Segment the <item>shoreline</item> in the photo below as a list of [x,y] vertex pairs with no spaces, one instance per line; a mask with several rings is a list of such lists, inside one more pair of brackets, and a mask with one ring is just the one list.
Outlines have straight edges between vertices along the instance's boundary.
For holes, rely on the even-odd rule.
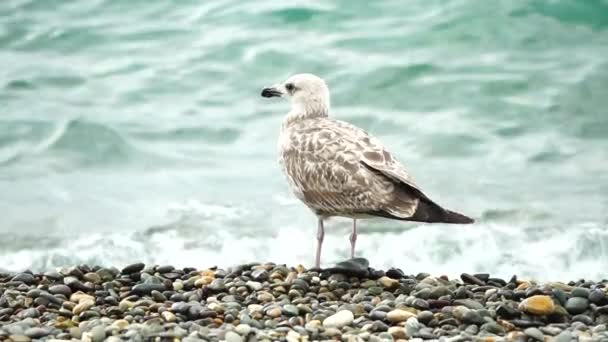
[[253,263],[225,269],[176,269],[171,266],[147,266],[138,262],[122,269],[81,266],[68,267],[43,273],[0,273],[0,340],[21,341],[58,339],[62,340],[115,341],[161,341],[177,339],[183,341],[295,341],[340,339],[346,341],[408,340],[413,341],[573,341],[608,341],[608,282],[575,281],[535,283],[513,277],[507,280],[492,277],[487,274],[464,274],[454,279],[426,274],[409,275],[398,269],[376,270],[369,268],[366,259],[358,258],[339,263],[334,267],[322,270],[307,270],[303,267]]

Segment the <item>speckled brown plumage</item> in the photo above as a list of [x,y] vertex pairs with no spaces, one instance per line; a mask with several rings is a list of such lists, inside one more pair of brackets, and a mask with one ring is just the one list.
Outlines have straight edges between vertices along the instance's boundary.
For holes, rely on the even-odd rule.
[[[293,193],[319,217],[318,247],[316,263],[319,267],[320,250],[323,237],[323,219],[333,216],[349,217],[354,219],[375,216],[409,221],[455,223],[473,223],[471,218],[442,208],[427,197],[418,187],[402,165],[382,145],[379,140],[357,127],[345,122],[329,118],[329,90],[323,80],[311,74],[299,74],[291,77],[285,82],[263,90],[262,95],[266,97],[287,96],[291,98],[292,108],[283,121],[278,144],[279,161]],[[354,247],[356,239],[356,222],[353,220],[353,232],[351,236],[351,256],[354,256]]]

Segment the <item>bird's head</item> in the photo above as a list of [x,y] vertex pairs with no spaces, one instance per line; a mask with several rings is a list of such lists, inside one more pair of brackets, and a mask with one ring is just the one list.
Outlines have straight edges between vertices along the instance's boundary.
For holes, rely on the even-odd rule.
[[292,112],[305,117],[320,116],[327,116],[330,108],[330,99],[329,90],[324,80],[319,77],[312,74],[305,73],[293,75],[283,82],[263,89],[261,93],[262,97],[281,97],[290,99],[292,106]]

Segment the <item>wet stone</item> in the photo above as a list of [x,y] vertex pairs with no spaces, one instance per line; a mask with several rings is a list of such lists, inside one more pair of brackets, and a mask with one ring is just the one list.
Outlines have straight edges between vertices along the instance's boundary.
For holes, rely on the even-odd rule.
[[498,334],[496,335],[502,334],[505,332],[504,328],[500,325],[495,322],[490,322],[482,325],[480,329],[481,330],[485,331],[492,334]]
[[466,307],[470,309],[482,309],[484,308],[483,305],[478,302],[471,299],[460,299],[454,301],[454,305],[461,305]]
[[586,288],[579,287],[575,287],[571,292],[572,297],[579,297],[588,299],[588,298],[590,294],[590,290]]
[[387,313],[388,312],[377,310],[373,310],[370,314],[370,316],[369,316],[371,320],[382,320],[386,319]]
[[418,313],[417,317],[418,321],[424,324],[426,324],[431,321],[434,317],[433,313],[430,311],[422,311]]
[[539,329],[532,327],[524,330],[524,332],[526,335],[527,336],[533,339],[533,340],[543,342],[544,340],[544,335]]
[[67,298],[71,297],[72,291],[69,286],[62,284],[56,284],[58,285],[53,285],[49,287],[49,292],[52,294],[58,294],[63,295]]
[[132,292],[138,295],[145,295],[150,294],[153,290],[160,291],[164,291],[166,287],[162,284],[146,283],[141,283],[143,284],[139,284],[135,285],[132,289]]
[[573,315],[582,313],[586,311],[588,307],[589,303],[587,298],[579,297],[572,297],[568,299],[566,303],[565,308],[569,313]]
[[374,321],[372,324],[371,330],[375,332],[383,332],[388,331],[389,327],[389,326],[381,321]]
[[509,319],[510,318],[514,318],[519,316],[520,315],[519,311],[507,304],[500,304],[496,310],[496,314],[501,317]]
[[49,335],[50,334],[50,330],[45,328],[33,327],[26,330],[25,330],[24,334],[30,338],[34,339],[38,339]]
[[605,299],[606,297],[603,291],[595,289],[595,290],[590,291],[588,298],[590,302],[597,304],[598,304],[602,303]]
[[593,324],[593,319],[590,317],[586,315],[582,314],[580,314],[573,316],[571,319],[572,322],[579,322],[583,323],[588,326]]
[[21,318],[19,319],[31,318],[35,318],[40,316],[40,313],[37,309],[33,308],[30,308],[23,310],[17,314],[17,317]]
[[15,282],[22,282],[26,284],[33,284],[36,282],[36,278],[31,274],[27,273],[18,273],[20,274],[16,274],[11,280]]
[[324,270],[330,273],[341,273],[347,275],[354,276],[362,278],[369,275],[369,263],[367,259],[361,258],[355,258],[349,260],[337,263],[334,267]]
[[251,275],[254,280],[260,282],[267,280],[268,280],[269,275],[267,271],[263,269],[257,269],[253,271]]
[[485,282],[473,275],[467,274],[469,273],[463,273],[462,275],[461,273],[461,278],[464,283],[469,284],[477,285],[481,286],[485,285]]
[[405,276],[404,272],[400,269],[396,268],[390,268],[390,269],[386,271],[386,276],[393,279],[401,279],[405,277]]
[[134,263],[123,268],[121,272],[122,274],[126,274],[129,275],[135,273],[137,273],[141,271],[145,268],[145,264],[143,263]]
[[[10,334],[27,340],[64,339],[118,342],[122,340],[143,341],[147,340],[218,341],[230,339],[270,341],[293,341],[333,339],[364,341],[407,340],[422,342],[427,340],[464,341],[553,341],[562,342],[576,340],[593,342],[608,338],[608,301],[606,297],[608,282],[578,281],[543,284],[513,279],[508,283],[485,274],[464,274],[461,280],[421,273],[414,277],[395,270],[382,271],[369,268],[365,259],[354,259],[338,265],[356,268],[360,271],[338,271],[334,268],[322,270],[271,264],[255,264],[235,266],[228,271],[216,268],[202,270],[191,268],[177,269],[171,266],[154,266],[124,273],[114,267],[106,268],[85,266],[66,267],[52,277],[35,277],[32,284],[12,280],[17,274],[0,274],[0,340],[7,340]],[[582,301],[580,314],[572,305]]]

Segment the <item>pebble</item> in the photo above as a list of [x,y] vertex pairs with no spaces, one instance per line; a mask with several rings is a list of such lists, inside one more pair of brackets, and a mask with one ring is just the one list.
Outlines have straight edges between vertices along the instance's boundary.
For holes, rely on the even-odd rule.
[[106,336],[105,330],[105,326],[103,325],[98,325],[94,327],[93,327],[88,334],[88,336],[92,342],[103,342]]
[[588,298],[590,302],[591,302],[595,304],[599,304],[604,301],[606,297],[604,292],[600,290],[596,289],[590,291]]
[[247,281],[245,285],[250,289],[253,291],[260,291],[263,287],[262,283],[255,281]]
[[142,271],[144,269],[145,265],[144,263],[134,263],[123,268],[121,272],[122,274],[126,274],[128,275]]
[[282,311],[280,307],[274,307],[267,311],[267,315],[272,318],[277,318],[281,316],[282,315]]
[[570,331],[566,330],[564,330],[554,338],[554,342],[570,342],[575,340],[574,337]]
[[174,322],[178,319],[177,318],[174,313],[173,313],[169,311],[163,311],[161,315],[166,322]]
[[416,314],[415,314],[411,312],[399,309],[397,309],[391,311],[387,313],[386,318],[389,322],[396,323],[407,321],[409,318],[416,317]]
[[586,311],[588,307],[589,303],[588,299],[587,298],[579,297],[572,297],[568,299],[566,303],[565,308],[569,313],[574,315],[582,313]]
[[101,276],[97,273],[93,272],[89,272],[85,274],[84,273],[83,278],[84,280],[90,282],[94,284],[98,284],[102,282]]
[[399,287],[399,281],[395,279],[386,276],[384,276],[377,280],[383,287],[390,290],[391,289],[395,289]]
[[61,284],[57,284],[59,285],[54,285],[49,287],[49,292],[52,294],[59,294],[64,295],[67,299],[68,297],[69,299],[72,294],[72,290],[67,285]]
[[406,332],[408,336],[413,336],[418,333],[419,329],[420,331],[421,326],[416,317],[411,317],[406,321],[405,326]]
[[74,307],[72,311],[75,315],[79,315],[87,310],[92,307],[95,303],[93,300],[87,298],[83,298],[85,299],[79,301],[79,303],[75,306]]
[[36,278],[31,274],[27,273],[19,273],[12,278],[11,281],[18,282],[22,282],[29,285],[33,284],[36,282]]
[[572,297],[579,297],[588,299],[588,298],[590,294],[590,290],[586,288],[580,287],[576,287],[572,289],[571,292]]
[[389,327],[387,331],[393,338],[394,339],[406,339],[408,336],[405,329],[401,327],[397,326],[391,326],[393,327]]
[[466,307],[470,309],[482,309],[484,308],[483,305],[476,301],[471,299],[460,299],[454,301],[454,305],[461,305]]
[[354,316],[353,313],[347,310],[342,310],[330,316],[323,320],[323,326],[326,328],[341,328],[352,324],[354,320]]
[[237,333],[232,331],[228,331],[225,335],[225,341],[228,342],[242,342],[243,340],[243,338]]
[[551,297],[544,295],[536,295],[523,300],[519,305],[519,310],[530,314],[537,315],[547,315],[553,313],[555,309],[554,303]]
[[23,333],[28,337],[34,339],[36,339],[48,336],[50,333],[49,329],[36,327],[31,327],[33,328],[29,328]]
[[10,341],[15,342],[27,342],[31,341],[31,338],[25,335],[19,334],[14,334],[9,336]]
[[158,340],[205,341],[308,341],[339,338],[345,341],[424,341],[431,340],[447,342],[468,341],[597,341],[608,340],[608,302],[605,291],[608,283],[578,280],[565,283],[539,284],[514,278],[508,281],[481,274],[462,273],[460,280],[426,274],[409,275],[395,268],[385,271],[371,269],[364,258],[355,258],[323,270],[259,263],[237,266],[226,270],[215,267],[211,269],[177,268],[168,265],[147,267],[142,263],[136,263],[123,269],[81,266],[63,268],[58,272],[48,272],[39,277],[27,272],[0,275],[0,340],[21,339],[108,341],[112,342]]
[[240,324],[235,327],[235,331],[242,336],[245,336],[249,335],[252,330],[252,328],[247,324]]
[[461,276],[462,281],[468,284],[478,285],[481,286],[485,285],[485,282],[484,282],[475,276],[467,273],[462,273]]
[[532,327],[524,330],[525,335],[537,341],[539,341],[543,342],[544,340],[544,334],[537,328]]
[[258,269],[254,271],[253,271],[251,275],[254,281],[263,281],[267,280],[269,276],[267,271],[263,269]]

